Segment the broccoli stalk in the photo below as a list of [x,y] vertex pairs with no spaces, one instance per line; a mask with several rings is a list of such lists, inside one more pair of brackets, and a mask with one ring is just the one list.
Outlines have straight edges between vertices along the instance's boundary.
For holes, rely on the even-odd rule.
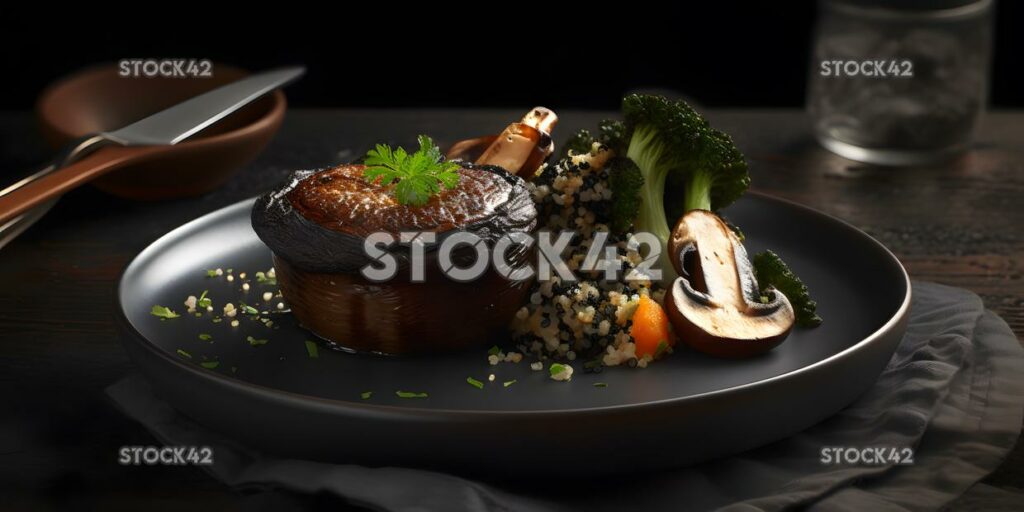
[[[670,202],[668,210],[678,211],[677,205],[681,203],[684,212],[696,209],[717,210],[729,205],[741,196],[750,184],[745,159],[727,135],[711,128],[706,120],[683,101],[674,101],[658,96],[633,94],[624,98],[623,107],[629,139],[625,156],[634,163],[641,179],[619,179],[625,185],[617,187],[613,172],[629,166],[620,166],[609,171],[614,203],[623,201],[630,205],[639,199],[639,210],[633,218],[613,218],[613,225],[633,225],[635,230],[650,232],[658,237],[666,249],[671,227],[666,216],[666,201]],[[662,250],[659,264],[663,280],[669,281],[676,276],[667,251]],[[629,206],[616,209],[613,204],[613,215],[618,211],[624,215],[633,209]],[[682,183],[681,187],[665,188],[670,175],[673,183]]]
[[690,177],[688,186],[684,189],[684,211],[688,211],[698,209],[707,210],[711,210],[711,201],[710,192],[713,181],[711,174],[706,169],[699,169],[693,173]]
[[[634,227],[638,231],[647,231],[658,237],[662,242],[662,247],[666,248],[670,230],[665,214],[664,201],[664,190],[666,179],[670,171],[671,160],[664,158],[665,145],[658,135],[658,131],[653,127],[645,125],[636,128],[630,140],[626,155],[628,159],[634,163],[639,171],[640,185],[634,196],[640,198],[638,211],[635,217]],[[667,254],[663,249],[660,264],[663,274],[673,268]],[[631,200],[623,194],[619,198]],[[613,187],[613,195],[618,195],[617,191]]]

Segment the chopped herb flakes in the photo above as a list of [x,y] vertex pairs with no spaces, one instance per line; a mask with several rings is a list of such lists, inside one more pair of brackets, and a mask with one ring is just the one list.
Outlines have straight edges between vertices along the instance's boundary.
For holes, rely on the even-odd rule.
[[477,388],[478,389],[483,389],[484,385],[483,382],[480,381],[471,377],[467,377],[466,382],[467,380],[467,383]]
[[488,355],[498,355],[501,351],[500,347],[497,346],[497,345],[493,345],[488,351]]
[[565,365],[558,363],[553,363],[549,368],[550,378],[556,381],[567,381],[571,380],[574,370],[572,366],[565,364]]
[[316,342],[312,341],[306,340],[305,345],[309,358],[319,358],[318,346]]
[[367,391],[360,394],[361,398],[361,399],[366,400],[370,399],[372,397],[373,391]]
[[276,276],[269,276],[263,272],[256,272],[256,278],[257,282],[262,285],[269,285],[273,286],[277,284]]
[[413,398],[427,398],[428,394],[424,392],[415,392],[399,391],[395,391],[397,397],[406,399]]
[[601,382],[597,382],[593,384],[594,387],[601,388],[605,388],[607,387],[607,383]]
[[517,380],[513,379],[514,380],[506,381],[503,384],[504,387],[509,387],[517,382]]
[[255,308],[245,304],[243,303],[241,304],[242,308],[241,308],[244,313],[252,315],[258,315],[259,311]]
[[212,306],[212,300],[207,297],[208,290],[204,290],[198,299],[196,305],[200,308],[206,308]]
[[207,369],[212,369],[210,370],[217,368],[219,365],[219,361],[205,361],[200,363],[201,366]]
[[251,336],[247,336],[247,340],[251,346],[257,346],[264,345],[268,343],[268,339],[257,339],[250,335]]
[[158,305],[154,305],[151,309],[150,313],[155,316],[159,317],[163,319],[169,319],[178,318],[180,315],[167,307]]
[[212,269],[206,271],[206,276],[209,277],[215,277],[218,275],[216,270],[212,270]]
[[189,359],[192,359],[192,355],[188,352],[184,350],[180,349],[175,350],[179,356]]
[[209,341],[213,339],[212,335],[205,333],[200,333],[198,336],[199,339],[205,341]]

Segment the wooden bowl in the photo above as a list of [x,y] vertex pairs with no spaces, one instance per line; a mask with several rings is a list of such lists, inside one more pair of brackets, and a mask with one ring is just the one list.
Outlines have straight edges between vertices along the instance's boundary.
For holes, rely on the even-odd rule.
[[[279,90],[250,104],[186,140],[150,154],[135,165],[113,172],[94,181],[96,187],[115,196],[147,200],[194,196],[207,192],[221,185],[237,170],[250,162],[262,151],[281,125],[286,108],[285,95]],[[207,91],[247,76],[247,71],[215,63],[209,78],[120,77],[116,65],[107,65],[86,69],[54,83],[43,92],[37,104],[37,113],[44,139],[56,149],[74,139],[90,133],[116,129]]]

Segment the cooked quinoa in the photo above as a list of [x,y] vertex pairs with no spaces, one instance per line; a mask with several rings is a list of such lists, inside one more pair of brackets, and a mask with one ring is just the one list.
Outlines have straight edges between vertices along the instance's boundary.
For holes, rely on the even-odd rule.
[[634,250],[626,249],[630,233],[619,236],[610,231],[608,223],[612,193],[605,164],[613,155],[610,150],[596,142],[589,153],[570,155],[554,164],[546,164],[528,186],[537,205],[541,227],[553,231],[570,230],[578,233],[564,253],[568,268],[577,276],[578,282],[563,282],[555,275],[551,280],[536,282],[531,289],[528,302],[516,314],[511,327],[514,343],[519,351],[542,360],[549,359],[564,361],[582,360],[584,372],[600,371],[601,366],[625,365],[644,367],[651,361],[650,357],[636,358],[634,345],[629,333],[632,315],[642,295],[649,295],[660,303],[665,291],[648,279],[636,281],[605,281],[600,270],[583,272],[580,268],[597,232],[609,232],[608,246],[615,247],[618,260],[622,262],[621,277],[641,263],[643,257]]

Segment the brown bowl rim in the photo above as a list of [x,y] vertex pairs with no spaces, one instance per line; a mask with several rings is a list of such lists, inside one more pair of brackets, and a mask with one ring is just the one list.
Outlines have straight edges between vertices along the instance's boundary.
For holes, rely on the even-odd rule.
[[[251,122],[237,128],[210,136],[185,139],[174,146],[186,146],[195,148],[226,143],[250,137],[254,134],[267,130],[283,116],[287,106],[287,101],[282,91],[278,88],[269,96],[273,98],[271,106],[258,118]],[[53,110],[52,103],[54,95],[59,91],[78,81],[94,77],[111,69],[112,64],[97,64],[79,70],[61,78],[47,86],[40,95],[35,104],[36,115],[40,122],[53,132],[69,140],[82,136],[70,133],[61,126],[53,122],[54,117],[47,113]],[[249,71],[229,65],[214,64],[218,67],[251,75]]]

